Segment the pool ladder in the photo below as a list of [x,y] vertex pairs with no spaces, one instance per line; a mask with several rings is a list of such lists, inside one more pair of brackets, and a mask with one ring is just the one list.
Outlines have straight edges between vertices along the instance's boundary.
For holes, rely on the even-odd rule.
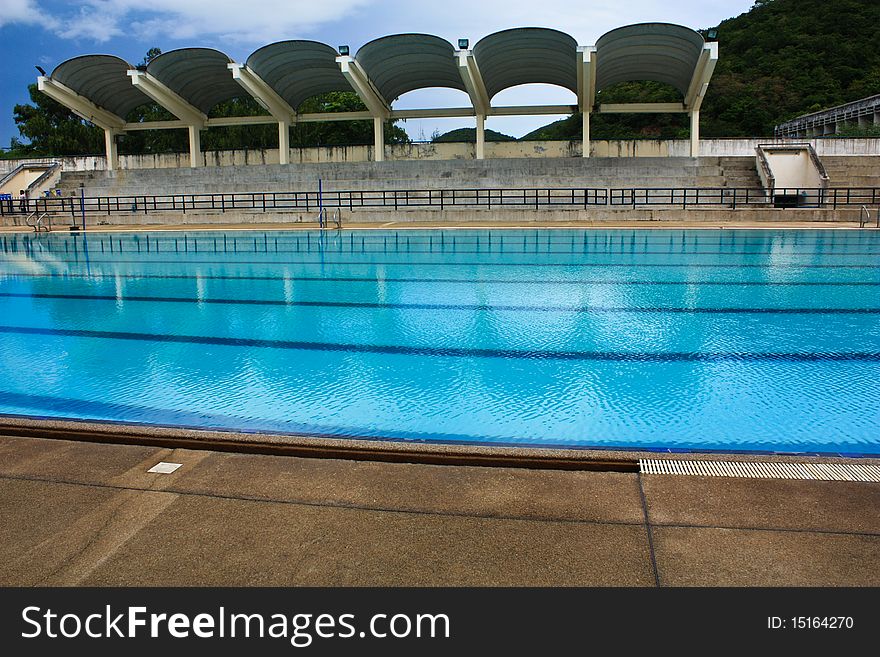
[[33,212],[28,215],[25,221],[28,226],[33,228],[36,233],[42,230],[50,233],[51,227],[51,216],[47,213],[43,213]]
[[318,222],[321,230],[325,230],[329,228],[330,222],[334,223],[337,230],[342,230],[341,212],[339,208],[334,209],[331,216],[328,212],[328,208],[321,208],[318,215]]
[[[864,228],[871,220],[870,210],[866,205],[862,205],[860,212],[860,219],[859,224],[860,228]],[[876,223],[875,227],[880,229],[880,207],[875,211]]]

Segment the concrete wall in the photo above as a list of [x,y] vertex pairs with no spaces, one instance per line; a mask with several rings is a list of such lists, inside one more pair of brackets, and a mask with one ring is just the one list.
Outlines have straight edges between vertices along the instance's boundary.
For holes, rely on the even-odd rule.
[[[811,143],[819,156],[856,155],[869,155],[880,156],[880,139],[839,139],[777,140],[769,139],[744,139],[700,140],[701,154],[710,157],[754,156],[756,145],[775,143]],[[689,140],[621,140],[617,141],[591,141],[591,154],[596,157],[689,157]],[[491,142],[486,144],[486,157],[491,158],[538,158],[581,157],[581,145],[580,141],[536,141],[532,142]],[[440,160],[475,159],[474,144],[457,143],[439,144],[421,144],[386,145],[386,158],[392,160]],[[291,163],[339,162],[362,162],[372,160],[373,146],[344,146],[298,149],[291,149]],[[278,150],[263,150],[237,150],[203,153],[207,166],[224,166],[278,164]],[[105,169],[105,159],[102,155],[58,158],[32,158],[20,160],[0,160],[0,175],[7,173],[22,163],[62,161],[64,171],[89,171]],[[120,168],[127,169],[190,167],[188,154],[174,153],[157,155],[120,156]]]
[[767,161],[774,178],[776,188],[818,188],[822,186],[822,179],[813,163],[809,153],[806,149],[765,149]]
[[[343,229],[369,225],[405,224],[456,225],[517,225],[538,223],[560,225],[629,225],[633,222],[655,222],[657,226],[667,222],[686,222],[700,226],[749,225],[771,222],[795,224],[807,222],[847,223],[857,225],[860,209],[787,209],[767,208],[729,209],[696,208],[692,209],[670,208],[641,209],[613,208],[547,208],[536,210],[517,208],[490,209],[461,207],[453,209],[427,208],[394,211],[366,209],[342,212]],[[157,226],[166,225],[187,226],[248,226],[301,224],[305,227],[316,227],[316,212],[289,212],[199,211],[185,213],[126,214],[88,217],[88,228],[100,230],[102,226]],[[66,215],[52,218],[53,228],[61,230],[80,219]],[[21,226],[22,217],[0,215],[0,225]]]

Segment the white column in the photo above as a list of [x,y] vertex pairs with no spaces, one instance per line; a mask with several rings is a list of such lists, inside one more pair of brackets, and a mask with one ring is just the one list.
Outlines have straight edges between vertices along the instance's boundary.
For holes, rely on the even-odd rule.
[[586,158],[590,157],[590,151],[591,147],[590,138],[590,112],[585,109],[582,113],[582,157]]
[[699,143],[699,110],[695,110],[690,113],[691,122],[690,131],[690,153],[691,157],[699,157],[700,150]]
[[190,125],[188,128],[190,151],[190,164],[191,168],[194,168],[203,166],[200,142],[200,131],[198,126]]
[[115,171],[118,167],[118,149],[116,139],[116,132],[111,129],[104,129],[105,139],[105,150],[107,166],[107,171]]
[[283,165],[289,164],[290,139],[289,132],[289,123],[283,121],[278,123],[279,139],[279,163]]
[[374,161],[384,161],[384,120],[380,117],[374,117]]
[[485,159],[485,116],[477,113],[476,120],[476,159],[481,160]]

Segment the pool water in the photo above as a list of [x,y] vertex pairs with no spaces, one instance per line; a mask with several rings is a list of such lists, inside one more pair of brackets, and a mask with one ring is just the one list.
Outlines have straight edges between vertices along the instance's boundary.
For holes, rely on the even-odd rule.
[[180,232],[4,235],[0,241],[0,414],[395,440],[564,447],[880,454],[880,233],[871,231],[625,230],[359,231],[335,232]]

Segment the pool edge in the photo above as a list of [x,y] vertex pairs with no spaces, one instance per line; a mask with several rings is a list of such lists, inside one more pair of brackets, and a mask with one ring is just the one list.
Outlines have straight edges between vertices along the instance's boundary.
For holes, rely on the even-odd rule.
[[639,472],[639,459],[667,459],[716,460],[725,454],[740,461],[819,463],[823,462],[880,464],[880,457],[789,453],[785,454],[711,451],[670,452],[637,450],[520,447],[390,441],[374,439],[312,437],[282,434],[223,431],[97,421],[48,419],[4,416],[0,420],[0,436],[148,446],[155,447],[298,457],[438,465],[622,472]]

